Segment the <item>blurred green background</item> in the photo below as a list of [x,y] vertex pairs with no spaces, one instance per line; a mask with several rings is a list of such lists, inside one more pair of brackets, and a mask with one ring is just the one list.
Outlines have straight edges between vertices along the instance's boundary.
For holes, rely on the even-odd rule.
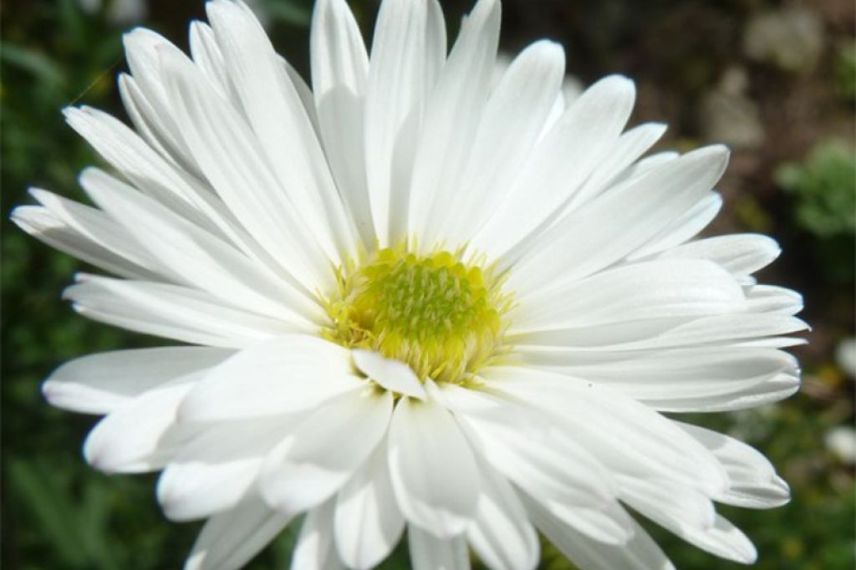
[[[731,166],[720,186],[727,204],[709,232],[758,231],[775,236],[785,253],[761,278],[805,293],[805,317],[813,326],[808,346],[797,349],[805,370],[803,391],[781,405],[745,412],[691,418],[744,439],[767,453],[792,486],[794,499],[787,507],[771,511],[722,510],[756,541],[762,569],[836,570],[854,568],[854,467],[856,448],[854,429],[854,232],[856,228],[856,164],[854,160],[854,98],[856,94],[856,17],[852,0],[823,0],[791,3],[766,0],[681,1],[587,0],[505,0],[502,46],[509,52],[545,35],[566,45],[570,72],[585,84],[609,72],[623,72],[638,80],[639,98],[635,121],[659,120],[672,125],[663,147],[685,148],[721,141],[735,149]],[[79,169],[99,159],[64,125],[60,110],[66,105],[86,103],[123,117],[114,78],[123,67],[121,33],[139,23],[155,29],[185,48],[188,19],[204,15],[202,0],[6,0],[0,8],[0,106],[2,125],[2,566],[7,569],[160,569],[180,567],[199,525],[167,523],[159,512],[153,495],[154,476],[106,476],[87,468],[80,455],[81,441],[96,419],[53,410],[40,398],[39,383],[58,363],[89,352],[146,345],[154,341],[79,319],[60,299],[60,292],[81,264],[21,234],[7,220],[12,207],[29,201],[24,191],[33,184],[82,200],[75,180]],[[306,72],[310,0],[254,1],[278,48],[300,69]],[[734,568],[656,529],[654,533],[681,569]],[[287,533],[250,565],[254,568],[286,568],[293,534]],[[374,0],[351,2],[367,35],[378,4]],[[452,28],[472,2],[442,1]],[[556,570],[572,567],[547,547],[543,567]],[[385,568],[407,568],[406,554],[400,549]]]

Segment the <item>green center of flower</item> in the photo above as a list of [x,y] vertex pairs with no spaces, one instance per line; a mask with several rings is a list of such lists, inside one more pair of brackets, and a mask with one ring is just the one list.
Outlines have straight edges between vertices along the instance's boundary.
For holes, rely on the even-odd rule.
[[364,262],[348,270],[339,270],[339,290],[325,303],[333,325],[325,334],[328,338],[345,346],[371,349],[409,364],[421,379],[431,378],[437,381],[466,382],[475,371],[501,352],[503,325],[503,316],[509,305],[509,298],[501,293],[499,284],[490,271],[475,264],[464,263],[458,255],[443,251],[423,256],[416,255],[402,247],[381,249]]

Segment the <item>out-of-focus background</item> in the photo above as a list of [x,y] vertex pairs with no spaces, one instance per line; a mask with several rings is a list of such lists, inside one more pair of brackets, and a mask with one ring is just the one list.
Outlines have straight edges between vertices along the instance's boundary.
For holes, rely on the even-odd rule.
[[[690,418],[742,438],[766,453],[793,487],[793,502],[772,512],[721,509],[753,538],[760,552],[759,569],[832,570],[854,568],[854,474],[856,435],[853,427],[856,344],[854,337],[854,234],[856,230],[856,161],[854,157],[854,99],[856,95],[856,21],[853,0],[780,1],[772,0],[505,0],[502,47],[511,53],[537,38],[550,37],[567,47],[570,72],[583,84],[615,71],[635,78],[639,93],[635,121],[665,121],[672,126],[662,146],[682,149],[723,141],[734,149],[731,166],[720,186],[727,205],[709,232],[763,232],[773,236],[783,245],[784,255],[760,277],[764,280],[804,292],[810,344],[796,350],[804,365],[804,389],[781,405],[750,411]],[[12,206],[29,202],[25,192],[30,184],[83,200],[75,179],[80,168],[99,160],[64,123],[60,110],[66,105],[89,104],[126,118],[118,103],[115,75],[124,69],[120,34],[135,25],[152,27],[185,48],[188,20],[205,16],[202,0],[5,0],[0,8],[0,106],[2,125],[2,529],[2,566],[7,569],[163,569],[180,567],[199,525],[166,523],[154,499],[154,476],[105,476],[84,465],[80,443],[96,419],[50,409],[39,394],[39,382],[60,362],[91,352],[148,345],[156,342],[84,320],[60,300],[60,292],[82,264],[34,241],[12,227],[7,218]],[[299,69],[306,71],[311,0],[254,0],[257,9],[280,51]],[[656,536],[681,569],[737,568],[655,530]],[[250,568],[286,568],[294,530],[289,531],[253,563]],[[368,37],[377,7],[377,0],[351,2]],[[471,0],[442,2],[453,32]],[[573,566],[547,547],[542,568],[566,570]],[[407,568],[402,549],[383,568]]]

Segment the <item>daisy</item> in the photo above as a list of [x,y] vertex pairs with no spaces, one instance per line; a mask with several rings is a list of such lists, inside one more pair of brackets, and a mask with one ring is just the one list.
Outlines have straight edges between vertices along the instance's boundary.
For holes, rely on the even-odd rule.
[[175,521],[207,519],[186,568],[239,568],[296,518],[303,520],[291,567],[368,569],[383,561],[404,535],[416,570],[470,568],[470,551],[492,570],[531,570],[539,562],[539,532],[582,568],[669,569],[670,563],[628,509],[720,557],[749,564],[757,556],[750,539],[715,511],[715,502],[764,509],[788,502],[788,487],[761,454],[737,440],[663,415],[741,409],[783,399],[798,390],[796,359],[780,349],[800,342],[786,336],[807,327],[793,316],[802,306],[798,293],[757,283],[751,275],[778,256],[776,242],[757,234],[695,239],[722,205],[714,188],[729,157],[722,146],[642,157],[665,131],[658,123],[624,130],[634,102],[634,84],[622,76],[606,77],[567,103],[562,95],[564,50],[547,40],[531,44],[494,79],[500,20],[499,0],[479,0],[448,53],[444,20],[437,0],[384,0],[369,54],[344,0],[318,0],[311,28],[312,88],[276,52],[251,12],[242,2],[215,0],[206,5],[210,25],[194,21],[190,33],[191,58],[154,32],[139,28],[124,36],[130,72],[118,81],[133,128],[93,108],[67,108],[66,119],[110,164],[110,171],[88,168],[79,179],[95,208],[35,188],[38,205],[17,207],[12,217],[26,232],[109,273],[80,275],[64,295],[84,317],[184,344],[84,356],[57,369],[43,386],[53,406],[104,416],[88,436],[83,450],[88,463],[107,473],[161,472],[156,494],[166,516]]

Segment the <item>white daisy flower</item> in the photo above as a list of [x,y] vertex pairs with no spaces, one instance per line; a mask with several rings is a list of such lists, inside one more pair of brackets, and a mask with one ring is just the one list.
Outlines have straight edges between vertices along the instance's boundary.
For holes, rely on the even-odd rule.
[[67,120],[111,165],[113,173],[88,168],[79,179],[96,208],[33,189],[38,205],[15,209],[14,221],[38,238],[116,276],[83,275],[64,293],[78,312],[95,320],[189,344],[83,356],[57,369],[43,387],[49,402],[67,410],[105,415],[88,437],[83,452],[92,466],[112,474],[162,470],[156,494],[168,519],[207,519],[186,568],[239,568],[298,516],[304,515],[292,568],[371,568],[386,558],[405,533],[414,569],[469,568],[468,548],[492,570],[530,570],[538,564],[540,531],[581,568],[670,568],[669,560],[630,514],[628,507],[717,556],[749,564],[757,557],[750,539],[715,511],[715,502],[758,509],[787,503],[789,488],[763,456],[741,442],[663,415],[740,409],[785,398],[798,389],[798,364],[783,348],[799,342],[785,335],[803,330],[798,293],[757,283],[751,275],[780,253],[775,242],[758,234],[695,239],[717,212],[722,200],[712,189],[726,168],[727,149],[716,145],[682,155],[666,152],[640,159],[665,131],[658,123],[624,130],[634,102],[634,84],[620,75],[604,78],[563,108],[564,53],[557,44],[540,40],[523,51],[494,83],[500,16],[499,0],[479,0],[448,53],[443,15],[437,0],[384,0],[369,54],[344,0],[318,0],[311,29],[311,89],[275,51],[256,19],[242,2],[215,0],[206,6],[210,24],[191,24],[191,59],[156,33],[138,28],[124,37],[130,72],[118,80],[133,129],[94,108],[68,108]]

